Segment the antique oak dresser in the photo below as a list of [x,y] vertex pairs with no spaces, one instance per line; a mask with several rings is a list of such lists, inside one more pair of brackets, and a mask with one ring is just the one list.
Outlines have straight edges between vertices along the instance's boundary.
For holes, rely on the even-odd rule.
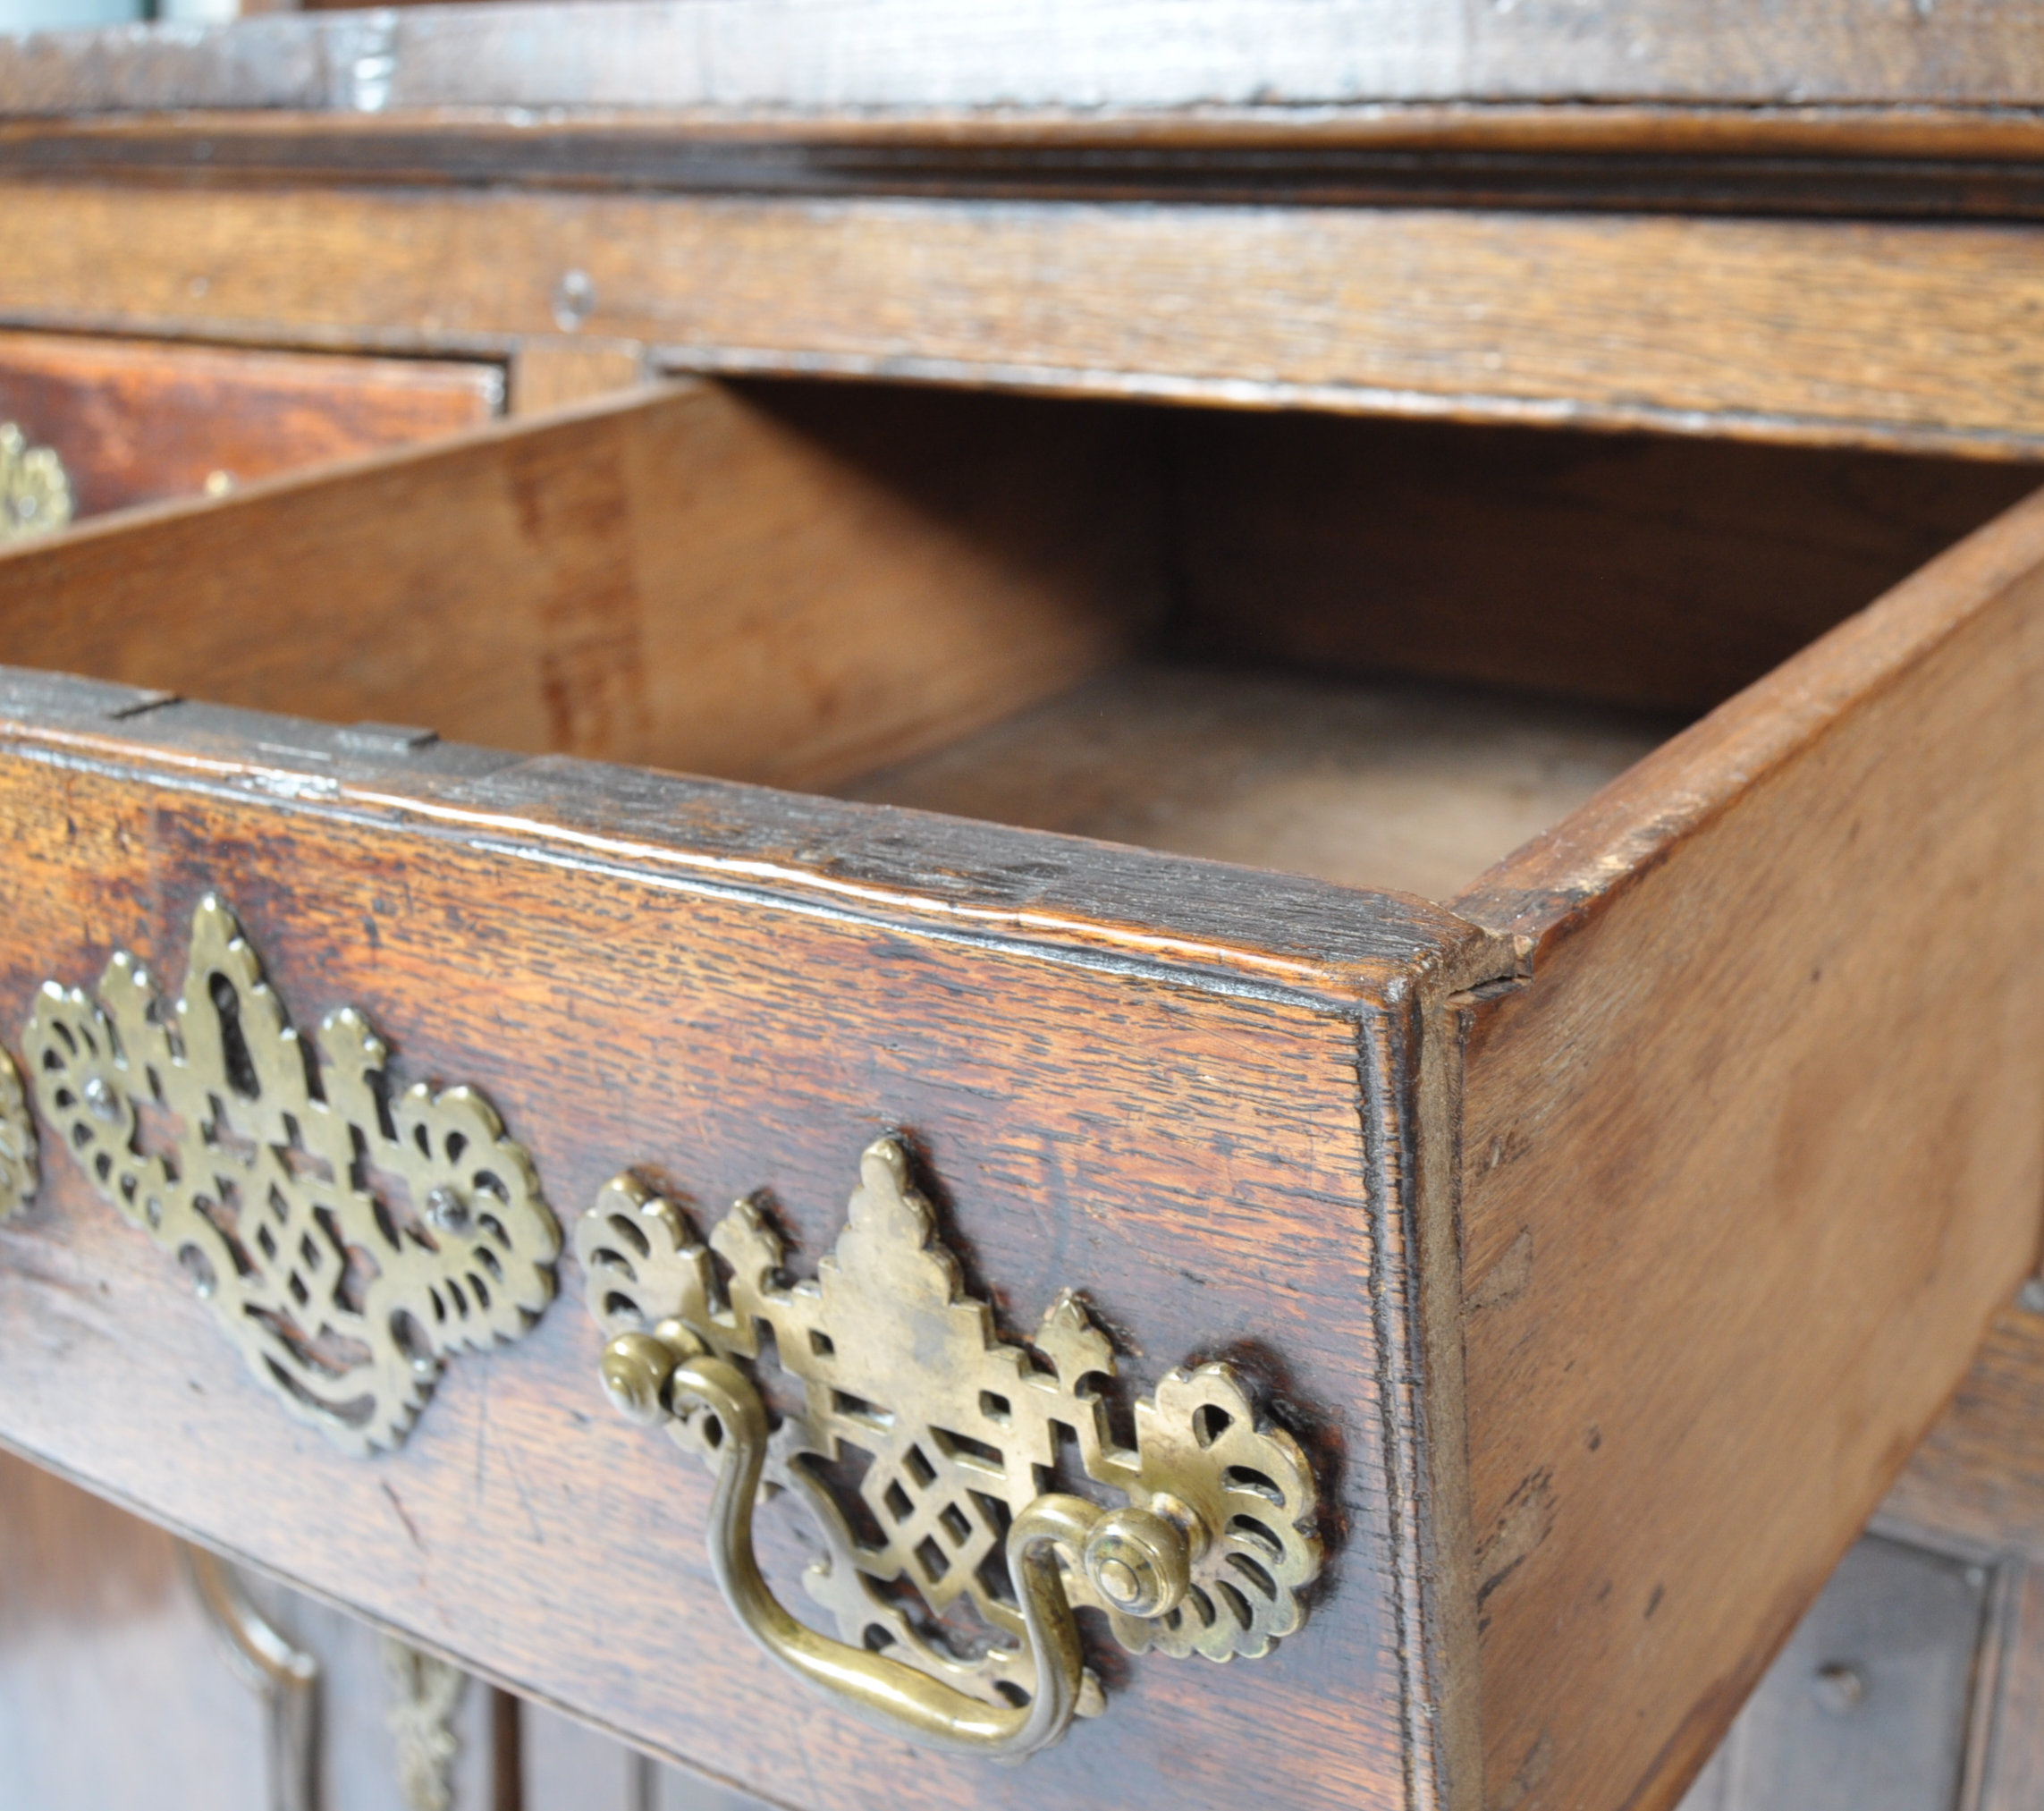
[[[0,1443],[182,1538],[730,1789],[787,1807],[1347,1806],[1388,1811],[1617,1811],[1675,1804],[1917,1449],[2037,1260],[2044,1168],[2044,33],[1986,0],[599,0],[306,13],[0,41]],[[1962,1421],[1889,1504],[2013,1552],[2044,1519],[1973,1477]]]

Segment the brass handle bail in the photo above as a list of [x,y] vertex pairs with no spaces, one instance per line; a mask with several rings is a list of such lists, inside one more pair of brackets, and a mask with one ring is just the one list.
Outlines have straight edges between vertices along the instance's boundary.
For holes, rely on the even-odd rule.
[[[1013,1523],[1005,1546],[1035,1669],[1027,1704],[1004,1708],[990,1705],[896,1660],[820,1635],[798,1621],[775,1598],[758,1568],[753,1544],[753,1515],[768,1453],[767,1417],[756,1389],[734,1365],[629,1333],[605,1348],[604,1372],[629,1372],[636,1384],[649,1384],[661,1406],[650,1419],[692,1409],[707,1415],[704,1441],[719,1453],[717,1480],[709,1516],[708,1551],[724,1601],[753,1639],[787,1671],[834,1697],[866,1722],[939,1751],[1017,1761],[1060,1739],[1077,1710],[1085,1679],[1082,1645],[1057,1556],[1060,1549],[1090,1557],[1108,1518],[1096,1504],[1069,1494],[1040,1494]],[[1103,1562],[1135,1582],[1136,1574],[1126,1560],[1110,1555]]]

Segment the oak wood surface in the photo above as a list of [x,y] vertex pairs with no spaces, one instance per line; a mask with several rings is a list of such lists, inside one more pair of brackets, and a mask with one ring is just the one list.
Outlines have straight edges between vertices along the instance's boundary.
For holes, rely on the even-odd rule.
[[2044,702],[2044,502],[2019,506],[1653,755],[1456,901],[1472,920],[1522,941],[1530,982],[1471,1007],[1465,1155],[1472,1499],[1476,1529],[1491,1797],[1525,1806],[1671,1803],[1963,1373],[1989,1317],[2035,1257],[2044,1167],[2037,1107],[2044,1079],[2035,944],[2044,774],[2032,729]]
[[395,1045],[404,1073],[480,1086],[533,1154],[559,1212],[572,1215],[622,1164],[647,1164],[701,1212],[764,1188],[806,1272],[837,1230],[857,1151],[883,1127],[912,1137],[960,1246],[1010,1322],[1033,1317],[1064,1282],[1083,1285],[1144,1382],[1188,1355],[1238,1357],[1326,1465],[1339,1558],[1307,1629],[1256,1666],[1143,1663],[1116,1682],[1111,1715],[1016,1773],[919,1757],[796,1694],[731,1628],[699,1544],[707,1478],[603,1407],[579,1281],[517,1346],[452,1366],[410,1442],[393,1459],[355,1462],[280,1413],[152,1242],[122,1225],[55,1148],[35,1208],[0,1232],[0,1366],[15,1383],[0,1409],[6,1443],[512,1683],[783,1803],[1010,1805],[1084,1796],[1163,1804],[1243,1790],[1297,1806],[1428,1803],[1465,1703],[1440,1702],[1442,1577],[1427,1533],[1428,1424],[1407,1220],[1423,1181],[1409,1153],[1422,1072],[1417,1000],[1495,970],[1500,953],[1470,927],[1419,902],[959,822],[558,760],[520,762],[451,746],[377,757],[335,732],[17,674],[11,686],[0,782],[18,852],[0,979],[0,1023],[17,1022],[45,973],[89,983],[116,944],[176,974],[190,903],[208,885],[232,897],[298,1022],[353,1001]]
[[1819,0],[1759,9],[1730,0],[1606,0],[1471,8],[1429,0],[1335,0],[1306,7],[1250,0],[875,0],[851,12],[814,0],[761,8],[741,0],[634,0],[556,9],[476,4],[253,18],[214,35],[173,31],[29,38],[0,63],[0,105],[13,112],[206,106],[332,107],[655,106],[743,109],[1280,106],[1302,109],[1410,100],[1954,104],[2032,108],[2044,101],[2044,50],[1989,0],[1948,0],[1930,9]]
[[1478,874],[1571,812],[1677,727],[1663,720],[1517,698],[1390,681],[1332,683],[1292,673],[1143,662],[1120,668],[960,741],[837,788],[840,795],[1304,874],[1351,885],[1452,899]]
[[637,758],[740,777],[811,784],[943,740],[1073,681],[1116,653],[1159,596],[1156,537],[1144,520],[1139,422],[1108,417],[1076,448],[1040,403],[1009,403],[990,432],[984,411],[927,392],[857,396],[835,388],[754,402],[701,387],[480,430],[462,439],[101,524],[0,554],[0,653],[17,662],[338,719],[411,723],[510,748]]
[[1244,404],[1619,427],[2029,457],[2044,451],[2044,386],[2025,351],[2040,281],[2029,228],[1457,211],[566,195],[501,191],[275,190],[24,182],[0,185],[0,323],[363,349],[505,354],[524,336],[557,334],[556,300],[571,274],[587,285],[580,332],[645,343],[669,368],[827,372]]
[[209,481],[236,483],[449,434],[487,421],[502,406],[503,374],[492,364],[283,353],[54,334],[0,333],[0,418],[18,424],[31,444],[54,447],[70,476],[77,513],[89,516],[133,504],[202,493]]
[[566,335],[523,340],[513,351],[511,367],[511,407],[514,413],[529,416],[631,387],[647,381],[644,347],[632,342],[591,343]]

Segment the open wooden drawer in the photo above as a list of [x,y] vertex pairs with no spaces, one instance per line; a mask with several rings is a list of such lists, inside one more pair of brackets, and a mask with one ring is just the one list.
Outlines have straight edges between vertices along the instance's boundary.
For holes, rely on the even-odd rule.
[[[0,1235],[0,1439],[97,1490],[661,1752],[793,1806],[936,1804],[1644,1805],[1672,1802],[1929,1424],[2035,1254],[2044,1169],[2044,985],[2032,952],[2044,908],[2044,509],[2020,497],[2018,469],[830,385],[695,385],[103,523],[0,556],[0,648],[6,681],[0,784],[13,831],[0,1020],[42,1105],[39,1187]],[[1082,1618],[1105,1710],[1016,1770],[912,1748],[784,1677],[732,1620],[711,1571],[709,1471],[605,1405],[599,1362],[633,1292],[690,1274],[754,1304],[829,1426],[868,1440],[874,1540],[1000,1596],[994,1476],[1029,1493],[1170,1447],[1220,1564],[1174,1626],[1236,1661],[1130,1654]],[[917,1296],[916,1220],[875,1140],[891,1138],[1004,1337],[1019,1340],[1072,1288],[1111,1338],[1120,1382],[1068,1307],[976,1398],[970,1333]],[[509,1231],[478,1294],[376,1295],[495,1214]],[[759,1511],[770,1582],[794,1606],[804,1552],[790,1489]],[[856,1186],[868,1244],[840,1252],[835,1298],[785,1292],[832,1251]],[[706,1273],[655,1250],[662,1226],[706,1234],[744,1197]],[[1229,1363],[1248,1397],[1187,1399],[1173,1367]],[[862,1666],[923,1626],[883,1593]],[[308,1076],[275,1035],[341,1009]],[[401,1092],[417,1081],[479,1089],[531,1170],[478,1109]],[[349,1232],[358,1188],[417,1230]],[[678,1204],[674,1221],[605,1186],[627,1169]],[[887,1415],[933,1389],[959,1396],[948,1420]],[[258,1177],[304,1243],[275,1251]],[[1305,1624],[1257,1656],[1304,1578]],[[872,1368],[920,1340],[934,1373]],[[119,1068],[92,1002],[128,1028]]]

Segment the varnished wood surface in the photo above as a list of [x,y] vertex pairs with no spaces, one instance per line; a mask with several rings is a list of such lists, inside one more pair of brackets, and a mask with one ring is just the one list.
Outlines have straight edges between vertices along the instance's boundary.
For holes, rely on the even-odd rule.
[[1490,1791],[1526,1807],[1671,1803],[1962,1375],[1988,1319],[2035,1257],[2043,1179],[2044,1008],[2035,961],[2044,782],[2033,727],[2044,692],[2044,502],[2019,506],[1643,762],[1457,901],[1475,922],[1523,940],[1530,982],[1474,1008],[1467,1058],[1465,1168],[1472,1494],[1477,1532]]
[[914,1139],[973,1270],[1018,1323],[1075,1282],[1124,1335],[1137,1382],[1190,1355],[1239,1357],[1321,1457],[1339,1556],[1308,1629],[1256,1666],[1132,1665],[1108,1718],[1015,1773],[916,1757],[798,1694],[730,1627],[700,1545],[708,1479],[604,1408],[594,1380],[598,1342],[569,1266],[563,1299],[519,1345],[452,1366],[401,1455],[358,1463],[280,1414],[152,1243],[122,1224],[56,1150],[35,1209],[0,1233],[0,1344],[5,1441],[550,1701],[576,1706],[767,1798],[800,1805],[1041,1804],[1045,1794],[1176,1805],[1217,1790],[1302,1805],[1406,1805],[1414,1768],[1432,1790],[1465,1702],[1440,1703],[1442,1578],[1426,1544],[1432,1455],[1407,1221],[1425,1179],[1402,1155],[1424,1073],[1418,1014],[1428,994],[1494,972],[1500,952],[1444,913],[1415,902],[1011,831],[577,764],[428,748],[400,767],[315,728],[20,678],[13,684],[0,783],[17,835],[12,934],[0,961],[0,1023],[17,1023],[44,974],[89,982],[116,944],[175,974],[192,899],[207,885],[231,896],[298,1020],[352,1001],[394,1045],[404,1073],[480,1086],[528,1148],[564,1216],[626,1162],[645,1164],[702,1210],[764,1188],[805,1272],[837,1231],[856,1152],[883,1127]]
[[942,749],[851,783],[843,796],[1124,842],[1440,900],[1455,897],[1476,875],[1566,816],[1677,727],[1626,714],[1411,684],[1339,682],[1222,667],[1146,664],[1124,667]]
[[503,371],[492,365],[253,351],[55,334],[0,333],[0,419],[18,424],[30,444],[55,449],[70,476],[77,513],[89,516],[137,503],[200,494],[210,481],[237,483],[456,432],[489,420],[503,402]]
[[740,109],[1282,106],[1298,109],[1415,100],[1832,102],[2034,106],[2044,101],[2044,50],[1989,0],[1949,0],[1929,10],[1817,0],[1758,10],[1732,0],[1609,0],[1470,9],[1433,0],[1336,0],[1303,9],[1261,0],[878,0],[850,13],[817,0],[760,9],[739,0],[575,5],[537,31],[530,10],[499,4],[401,8],[377,14],[273,15],[244,21],[219,39],[185,31],[29,39],[0,64],[0,104],[13,113],[212,105],[364,108],[464,106],[667,106]]
[[1068,683],[1114,656],[1161,598],[1160,548],[1137,484],[1105,482],[1136,465],[1144,426],[1102,417],[1099,434],[1075,446],[1042,403],[1009,402],[991,433],[984,410],[931,393],[855,394],[830,387],[749,402],[714,387],[608,402],[198,504],[93,525],[0,554],[0,655],[20,663],[332,718],[416,724],[509,749],[642,759],[739,777],[813,784],[946,739]]
[[1411,672],[1695,715],[1722,703],[2044,481],[2040,467],[1674,438],[1429,423],[1373,422],[1297,413],[1179,410],[1171,415],[1178,645],[1233,658],[1282,659],[1320,673]]
[[2044,452],[2044,385],[2024,350],[2041,283],[2028,228],[1454,211],[860,200],[819,201],[397,190],[384,192],[13,182],[0,189],[0,322],[427,353],[508,353],[522,337],[558,334],[557,297],[571,274],[587,286],[579,332],[644,343],[667,368],[877,375],[1102,394],[1667,430],[2031,457]]

